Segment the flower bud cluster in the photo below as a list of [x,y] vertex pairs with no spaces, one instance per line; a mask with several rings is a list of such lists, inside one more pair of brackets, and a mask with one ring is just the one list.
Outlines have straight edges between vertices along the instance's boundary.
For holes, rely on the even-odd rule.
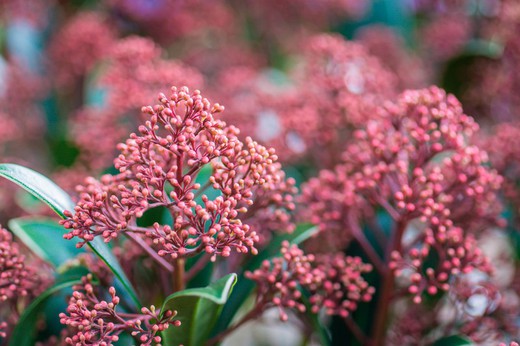
[[[482,229],[498,222],[499,206],[496,195],[503,179],[495,171],[487,167],[487,154],[477,147],[469,145],[468,141],[478,128],[473,119],[463,113],[461,105],[454,97],[435,87],[426,89],[404,91],[396,103],[386,104],[381,113],[381,118],[369,121],[366,127],[355,132],[356,142],[347,147],[343,156],[343,163],[331,171],[324,171],[304,187],[302,198],[305,208],[303,212],[310,221],[317,223],[323,235],[318,235],[315,239],[332,241],[329,246],[340,245],[342,250],[368,220],[381,208],[394,220],[398,242],[390,259],[389,268],[409,279],[409,290],[419,303],[423,291],[433,295],[439,290],[448,290],[451,276],[477,269],[489,272],[490,265],[478,248],[475,238]],[[432,257],[438,257],[438,264],[427,264]]]
[[[220,76],[219,83],[229,86],[222,94],[229,111],[225,116],[243,130],[245,135],[253,135],[263,144],[276,147],[279,152],[282,161],[295,161],[304,158],[312,158],[319,167],[331,167],[337,163],[345,144],[345,139],[349,138],[353,127],[362,124],[368,119],[377,117],[376,105],[396,93],[396,77],[382,66],[378,59],[368,53],[361,44],[347,41],[338,36],[322,34],[312,36],[305,40],[301,66],[290,71],[284,78],[282,83],[264,71],[243,67],[227,69]],[[326,122],[321,118],[326,114]]]
[[289,319],[285,309],[293,309],[300,312],[305,312],[306,308],[303,302],[302,291],[310,293],[309,302],[313,313],[318,313],[323,307],[328,315],[348,316],[350,312],[356,310],[358,303],[370,301],[375,290],[363,279],[362,274],[372,271],[372,266],[361,262],[361,258],[353,257],[347,257],[339,253],[332,255],[323,255],[315,256],[311,254],[307,255],[295,245],[290,245],[286,240],[282,245],[281,256],[270,261],[264,261],[259,269],[252,272],[246,272],[246,276],[257,283],[257,305],[267,307],[273,305],[279,308],[281,321]]
[[18,299],[19,297],[30,296],[39,288],[40,283],[36,274],[35,270],[25,265],[25,256],[21,254],[18,244],[14,243],[11,233],[5,229],[0,227],[0,302],[4,302]]
[[[152,239],[159,255],[173,259],[205,251],[215,259],[217,255],[229,256],[232,250],[243,253],[250,251],[256,253],[255,243],[259,242],[259,235],[248,222],[265,230],[271,227],[280,227],[284,231],[291,231],[293,227],[287,213],[295,207],[291,196],[295,192],[293,180],[285,178],[273,149],[267,149],[248,137],[244,143],[237,138],[238,130],[214,117],[224,109],[218,104],[212,104],[197,91],[190,93],[187,87],[178,89],[173,86],[170,98],[160,93],[158,105],[143,107],[143,112],[149,119],[139,127],[139,134],[132,134],[128,140],[117,147],[121,153],[114,163],[120,174],[113,176],[104,176],[100,182],[90,178],[80,190],[81,195],[74,214],[67,212],[67,219],[61,222],[70,231],[65,238],[80,237],[82,241],[81,245],[97,236],[102,236],[106,242],[127,231],[140,231],[141,235]],[[159,206],[167,208],[173,219],[173,225],[155,224],[149,228],[136,230],[136,222],[147,210]],[[197,182],[197,176],[205,165],[211,169],[212,174],[207,182]],[[211,199],[206,192],[210,188],[219,195]]]
[[343,317],[347,317],[352,312],[356,310],[360,302],[369,302],[375,292],[375,288],[370,286],[361,275],[372,271],[372,265],[368,264],[362,262],[361,258],[345,256],[342,252],[334,254],[321,254],[316,256],[316,261],[314,265],[313,274],[320,279],[315,281],[308,288],[312,294],[309,300],[312,306],[312,312],[317,313],[321,308],[325,308],[326,313],[330,315],[339,315]]
[[119,335],[123,332],[128,332],[140,342],[140,346],[160,345],[161,337],[157,334],[171,326],[180,326],[180,321],[174,319],[176,312],[168,311],[159,318],[159,312],[153,307],[141,309],[141,314],[118,313],[116,309],[120,301],[114,288],[110,287],[108,291],[111,301],[100,300],[98,289],[94,285],[90,274],[82,279],[82,284],[73,287],[74,291],[67,308],[66,312],[59,315],[61,323],[68,326],[75,334],[66,338],[65,342],[70,345],[111,345],[119,340]]

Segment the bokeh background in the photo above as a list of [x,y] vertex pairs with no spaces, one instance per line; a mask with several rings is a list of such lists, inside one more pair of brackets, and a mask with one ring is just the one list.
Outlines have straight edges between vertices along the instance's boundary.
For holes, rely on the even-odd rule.
[[[518,120],[520,112],[520,2],[515,0],[93,0],[0,0],[0,162],[18,163],[44,173],[69,192],[86,177],[114,171],[112,161],[117,152],[116,145],[141,122],[141,106],[154,104],[159,92],[167,93],[172,85],[200,89],[206,97],[225,106],[224,120],[240,128],[242,137],[252,136],[262,144],[275,147],[286,172],[299,184],[316,175],[319,170],[333,168],[339,161],[346,144],[354,139],[354,131],[378,115],[378,108],[405,90],[437,85],[456,96],[463,104],[465,112],[475,118],[481,128],[477,141],[489,152],[494,167],[506,177],[506,196],[512,206],[520,205],[517,184],[520,173],[520,126]],[[0,180],[0,224],[6,224],[9,219],[28,214],[45,213],[40,204],[8,182]],[[516,224],[516,208],[508,209],[512,229]],[[268,338],[269,333],[256,328],[253,337]],[[295,334],[285,327],[287,341]],[[237,339],[236,343],[247,344],[249,339]]]

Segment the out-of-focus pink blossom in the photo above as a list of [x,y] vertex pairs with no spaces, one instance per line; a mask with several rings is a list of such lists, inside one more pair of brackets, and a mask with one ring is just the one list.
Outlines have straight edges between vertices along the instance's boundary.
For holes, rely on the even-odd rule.
[[110,5],[121,17],[134,23],[155,40],[165,44],[170,43],[181,38],[189,40],[189,37],[196,36],[202,36],[215,33],[220,34],[228,34],[236,32],[235,18],[234,14],[224,1],[216,0],[205,1],[197,0],[188,1],[178,0],[110,0]]
[[54,77],[58,86],[65,88],[72,86],[83,78],[90,72],[94,65],[107,55],[115,40],[115,35],[114,31],[103,17],[99,14],[92,12],[83,12],[70,19],[53,37],[49,45],[48,52],[51,73]]
[[330,167],[338,161],[333,158],[339,157],[350,137],[354,127],[364,123],[369,119],[378,117],[377,106],[387,98],[393,96],[396,92],[396,80],[394,75],[383,68],[377,58],[370,56],[360,44],[346,41],[338,36],[321,34],[307,40],[303,58],[303,68],[296,72],[294,78],[296,84],[301,85],[302,98],[309,108],[316,109],[315,113],[320,115],[313,137],[307,146],[315,152],[316,162],[320,162],[320,167]]
[[378,58],[382,65],[388,70],[394,72],[398,80],[398,87],[400,90],[425,87],[431,79],[431,72],[425,64],[416,56],[411,51],[407,51],[404,41],[395,31],[388,27],[373,25],[361,29],[356,35],[357,37],[356,41],[360,42],[367,50],[370,54]]
[[461,52],[471,36],[471,22],[466,16],[454,14],[455,15],[444,15],[436,17],[421,30],[421,37],[422,41],[429,54],[440,60],[446,60]]
[[77,112],[73,128],[74,140],[81,150],[80,161],[93,173],[98,173],[109,167],[115,154],[112,150],[119,141],[123,140],[125,135],[132,130],[141,119],[139,115],[141,106],[150,103],[156,95],[156,91],[168,87],[172,84],[185,85],[197,88],[204,84],[204,79],[199,72],[178,61],[161,59],[162,49],[149,39],[133,36],[118,41],[109,51],[105,61],[106,66],[99,82],[99,87],[106,91],[106,104],[102,107],[85,107]]
[[39,28],[44,27],[47,23],[48,9],[55,5],[55,0],[0,0],[0,17],[4,20],[8,22],[12,21],[14,19],[21,19],[29,21],[33,25]]

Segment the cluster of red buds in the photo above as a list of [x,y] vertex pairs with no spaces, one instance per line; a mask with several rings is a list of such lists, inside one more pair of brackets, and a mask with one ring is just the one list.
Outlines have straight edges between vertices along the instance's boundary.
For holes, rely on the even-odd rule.
[[[343,162],[335,170],[322,172],[318,178],[312,179],[303,190],[302,201],[309,219],[319,225],[321,233],[316,239],[331,241],[326,246],[339,246],[343,250],[353,238],[367,249],[369,245],[362,229],[366,225],[374,230],[376,238],[383,239],[385,233],[367,221],[373,218],[379,208],[387,213],[394,223],[392,248],[388,252],[388,264],[391,270],[409,280],[409,291],[419,303],[423,292],[434,295],[440,290],[448,290],[451,276],[477,269],[489,273],[490,265],[476,244],[475,235],[487,227],[498,222],[499,206],[496,194],[503,179],[495,171],[486,166],[487,154],[476,147],[468,145],[468,141],[478,128],[473,119],[463,113],[461,105],[454,97],[435,87],[428,89],[404,92],[396,103],[386,105],[381,111],[381,118],[369,121],[365,129],[355,131],[356,141],[344,151]],[[381,264],[376,255],[368,250],[374,265]],[[437,263],[432,265],[428,260],[438,256]]]
[[[232,250],[243,253],[250,251],[256,253],[255,245],[259,240],[259,233],[275,231],[267,228],[277,226],[282,231],[291,231],[293,227],[287,213],[295,207],[292,199],[294,181],[285,178],[273,149],[268,149],[247,138],[244,143],[237,138],[239,130],[214,117],[224,109],[218,104],[212,104],[197,91],[190,93],[187,87],[178,89],[173,86],[170,97],[159,94],[159,105],[144,107],[142,111],[149,119],[139,127],[140,134],[132,134],[128,140],[117,147],[122,152],[114,162],[120,174],[113,176],[106,175],[100,181],[90,178],[85,186],[79,189],[80,199],[73,213],[66,212],[67,218],[60,223],[72,231],[65,236],[68,240],[76,236],[84,240],[79,246],[99,235],[107,242],[125,232],[132,232],[152,239],[159,255],[173,259],[192,256],[204,251],[216,259],[216,255],[229,256]],[[148,228],[138,227],[136,222],[146,211],[156,207],[166,207],[170,213],[173,221],[173,226],[156,224]],[[204,167],[210,168],[212,173],[208,181],[198,182],[196,177]],[[208,197],[208,188],[219,195],[214,198]],[[248,220],[262,228],[257,230],[250,227]]]
[[259,269],[252,272],[246,272],[246,276],[257,283],[257,297],[256,306],[264,309],[274,305],[279,309],[281,321],[289,319],[285,309],[291,309],[301,312],[305,312],[304,294],[309,294],[308,302],[313,313],[317,313],[324,307],[326,314],[347,317],[351,312],[356,310],[359,302],[369,302],[375,290],[363,279],[362,274],[372,271],[372,266],[364,263],[357,257],[347,257],[340,253],[329,255],[307,255],[297,246],[285,241],[282,245],[281,256],[270,261],[264,261]]
[[13,240],[11,233],[7,230],[0,227],[0,305],[3,309],[0,309],[0,345],[2,342],[2,338],[6,338],[10,332],[12,327],[17,323],[18,317],[17,309],[30,299],[40,293],[46,286],[36,269],[36,267],[27,265],[25,256],[21,253],[20,248]]
[[82,279],[82,284],[73,287],[74,291],[68,305],[67,312],[59,315],[61,323],[68,326],[75,334],[66,338],[65,342],[70,345],[111,345],[119,340],[119,335],[125,331],[140,341],[140,346],[160,345],[161,337],[157,334],[172,326],[180,326],[180,321],[174,319],[176,315],[176,311],[169,311],[160,314],[153,306],[141,309],[141,314],[131,314],[115,311],[121,299],[116,294],[114,287],[109,288],[110,301],[100,300],[96,288],[92,282],[94,278],[90,274]]
[[0,302],[4,302],[18,299],[18,298],[32,295],[34,291],[40,288],[40,281],[34,269],[25,265],[25,256],[21,254],[18,244],[14,243],[10,232],[0,227]]

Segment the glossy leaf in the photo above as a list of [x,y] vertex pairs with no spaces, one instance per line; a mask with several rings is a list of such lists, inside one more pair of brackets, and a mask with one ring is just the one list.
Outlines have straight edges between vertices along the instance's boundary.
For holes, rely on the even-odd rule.
[[163,344],[168,345],[177,345],[181,344],[185,346],[205,344],[212,329],[222,310],[222,308],[228,299],[237,280],[237,274],[229,274],[204,288],[195,288],[177,292],[166,298],[161,311],[172,310],[179,312],[175,319],[181,320],[181,327],[169,327],[163,334]]
[[10,220],[8,224],[10,229],[15,235],[20,240],[35,254],[45,261],[53,265],[54,268],[58,268],[65,262],[74,258],[79,254],[85,252],[84,248],[79,249],[75,246],[74,242],[64,239],[63,236],[67,231],[55,221],[49,218],[18,218]]
[[64,290],[81,283],[81,277],[87,274],[89,272],[84,268],[80,267],[76,267],[56,277],[55,283],[36,298],[32,302],[22,313],[16,325],[10,338],[9,345],[12,346],[35,346],[38,317],[43,310],[46,302],[50,297]]
[[[0,176],[1,176],[17,184],[46,204],[59,215],[63,218],[65,217],[64,212],[66,210],[73,211],[75,206],[69,195],[53,182],[49,179],[37,172],[25,167],[14,164],[5,163],[0,165]],[[136,308],[140,306],[136,293],[117,260],[107,245],[98,236],[95,239],[87,244],[100,259],[109,267],[131,298]]]
[[474,343],[466,337],[465,336],[457,335],[450,335],[452,336],[444,337],[435,341],[432,345],[433,346],[457,346],[470,345],[474,345]]
[[67,193],[64,191],[48,178],[28,168],[14,164],[4,163],[0,165],[0,176],[1,176],[19,185],[46,204],[59,215],[63,218],[65,210],[73,210],[75,205]]

